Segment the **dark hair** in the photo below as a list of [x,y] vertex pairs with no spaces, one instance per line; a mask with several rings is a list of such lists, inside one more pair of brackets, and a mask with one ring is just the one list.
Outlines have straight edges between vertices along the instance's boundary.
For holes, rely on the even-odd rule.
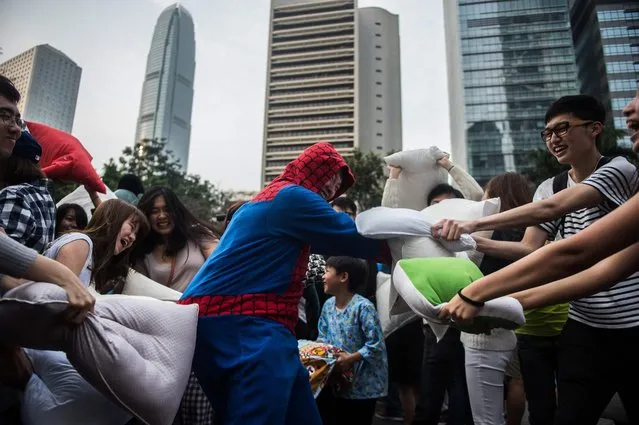
[[443,183],[436,186],[432,189],[427,198],[427,205],[430,206],[433,199],[439,196],[444,195],[450,195],[454,198],[459,198],[463,199],[464,197],[462,193],[458,190],[448,184]]
[[140,195],[144,193],[144,187],[142,182],[140,178],[133,174],[124,174],[120,179],[118,183],[117,189],[122,189],[127,190],[131,192],[135,195]]
[[19,102],[21,97],[19,92],[14,85],[11,80],[4,76],[0,74],[0,96],[4,97],[11,102],[15,103]]
[[[96,289],[100,293],[120,293],[122,290],[132,264],[131,257],[135,247],[147,234],[149,230],[149,225],[145,216],[135,207],[123,201],[116,199],[111,199],[101,203],[96,209],[87,227],[82,233],[86,234],[93,241],[93,250],[92,254],[93,262],[91,273]],[[130,217],[134,225],[138,226],[136,241],[133,246],[116,256],[114,252],[115,243],[122,226]]]
[[[174,256],[185,247],[189,240],[198,244],[205,240],[219,236],[212,224],[199,219],[192,214],[180,200],[176,194],[169,187],[154,187],[145,193],[138,203],[138,208],[144,213],[147,218],[150,217],[156,199],[161,196],[164,198],[174,226],[173,231],[168,237],[165,255],[170,256]],[[155,232],[151,228],[150,233],[142,243],[137,251],[135,255],[136,259],[140,259],[152,251],[154,247],[163,243],[163,237]]]
[[604,124],[606,119],[606,112],[602,103],[594,97],[587,95],[572,95],[562,97],[551,104],[546,113],[545,118],[545,123],[547,123],[555,117],[562,114],[571,114],[582,120],[599,122]]
[[242,206],[248,202],[249,201],[236,201],[229,206],[227,210],[226,215],[224,219],[224,228],[223,230],[225,231],[234,215],[240,208]]
[[86,228],[88,223],[88,219],[87,215],[85,211],[80,205],[73,203],[68,203],[60,205],[57,209],[56,214],[56,234],[60,234],[58,230],[62,221],[69,210],[74,210],[75,214],[76,222],[78,230],[82,230]]
[[359,288],[365,285],[368,275],[368,264],[363,260],[351,257],[341,256],[330,256],[326,262],[326,267],[332,267],[338,274],[347,273],[348,277],[348,288],[349,292],[353,293]]
[[0,184],[7,186],[33,182],[33,181],[45,178],[44,174],[41,170],[38,164],[33,163],[30,159],[14,156],[0,159]]
[[333,200],[331,204],[333,207],[337,207],[344,211],[350,210],[353,214],[357,215],[357,206],[353,200],[345,196],[341,196]]
[[512,172],[508,172],[499,176],[494,177],[486,184],[485,193],[489,198],[494,198],[499,197],[501,201],[501,212],[516,208],[522,205],[532,202],[533,196],[529,180],[522,174]]

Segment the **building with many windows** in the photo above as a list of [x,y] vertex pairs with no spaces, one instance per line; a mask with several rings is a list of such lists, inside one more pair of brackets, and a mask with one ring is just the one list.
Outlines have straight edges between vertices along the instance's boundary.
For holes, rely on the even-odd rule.
[[135,144],[145,139],[160,139],[166,143],[167,148],[187,171],[188,165],[195,66],[195,44],[193,19],[187,10],[180,4],[175,4],[166,8],[161,14],[156,24],[148,57],[135,136]]
[[399,69],[399,47],[398,18],[382,9],[369,7],[358,12],[356,0],[272,0],[271,11],[267,68],[262,171],[262,185],[267,184],[280,174],[285,165],[314,143],[329,140],[341,154],[348,156],[355,148],[380,153],[401,149],[401,95]]
[[66,55],[60,51],[47,44],[42,44],[34,47],[0,64],[0,73],[11,80],[21,94],[21,99],[18,106],[23,118],[27,120],[42,123],[66,132],[72,131],[82,70],[77,64]]
[[[584,92],[594,95],[598,92],[609,108],[611,119],[616,129],[625,129],[626,125],[622,110],[635,95],[639,80],[639,3],[635,2],[614,0],[571,0],[573,33],[576,50],[580,81]],[[628,135],[622,143],[630,146],[630,141]]]
[[[524,172],[530,168],[529,151],[543,146],[539,133],[543,129],[545,112],[550,104],[560,96],[579,93],[579,85],[576,77],[577,71],[570,24],[570,11],[568,0],[444,0],[447,55],[449,70],[449,88],[451,116],[452,153],[463,157],[465,152],[468,170],[482,185],[494,176],[510,171]],[[454,136],[463,131],[466,139]]]

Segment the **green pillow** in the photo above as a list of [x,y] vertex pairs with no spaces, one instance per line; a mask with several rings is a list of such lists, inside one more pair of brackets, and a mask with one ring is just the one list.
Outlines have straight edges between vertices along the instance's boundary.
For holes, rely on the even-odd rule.
[[420,258],[400,260],[398,264],[403,270],[413,285],[432,305],[436,306],[444,302],[450,301],[457,293],[461,289],[469,285],[483,276],[478,267],[472,262],[466,259],[451,257],[443,257],[439,258]]

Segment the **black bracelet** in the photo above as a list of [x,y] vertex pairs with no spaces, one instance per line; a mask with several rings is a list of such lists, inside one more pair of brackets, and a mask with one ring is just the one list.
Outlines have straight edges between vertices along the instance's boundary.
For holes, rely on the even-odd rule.
[[486,304],[485,303],[480,301],[476,301],[469,298],[462,294],[462,289],[460,289],[457,293],[458,296],[465,302],[473,306],[478,308],[482,307]]

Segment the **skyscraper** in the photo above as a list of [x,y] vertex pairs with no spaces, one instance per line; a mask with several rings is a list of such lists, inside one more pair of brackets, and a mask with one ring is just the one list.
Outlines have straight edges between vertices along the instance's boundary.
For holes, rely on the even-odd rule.
[[34,47],[0,64],[0,73],[13,81],[21,95],[19,109],[23,117],[27,120],[42,123],[67,132],[72,131],[79,88],[82,70],[76,63],[63,53],[47,44],[42,44]]
[[166,142],[166,149],[172,152],[187,171],[188,165],[195,66],[195,49],[194,26],[191,14],[181,5],[175,4],[166,8],[161,14],[156,24],[148,57],[135,138],[136,143],[144,139],[159,139]]
[[[449,0],[444,0],[449,69],[455,70],[455,61],[461,60],[461,69],[449,74],[449,78],[461,77],[462,83],[451,81],[449,87],[451,98],[451,126],[462,126],[465,130],[467,163],[469,171],[481,184],[485,183],[492,177],[508,171],[527,171],[530,166],[528,151],[544,146],[538,133],[543,129],[545,112],[550,104],[559,97],[580,92],[571,30],[568,0],[549,0],[531,2],[526,0],[456,0],[456,7],[446,6]],[[453,153],[464,151],[463,147],[454,146],[461,141],[453,138]],[[453,108],[454,104],[463,98],[464,108]],[[456,24],[460,30],[455,37],[452,30]]]
[[[611,119],[616,129],[625,129],[626,125],[622,110],[634,96],[639,82],[639,4],[626,1],[612,0],[571,0],[573,32],[577,55],[577,62],[582,90],[590,94],[594,91],[598,91],[608,107],[611,114]],[[628,135],[621,143],[630,146],[630,140]]]
[[401,97],[399,69],[399,38],[397,17],[379,8],[368,8],[358,12],[355,0],[272,0],[271,9],[267,72],[262,169],[262,184],[266,184],[279,175],[285,165],[314,143],[329,140],[342,155],[350,155],[354,148],[381,153],[394,149],[401,149]]

